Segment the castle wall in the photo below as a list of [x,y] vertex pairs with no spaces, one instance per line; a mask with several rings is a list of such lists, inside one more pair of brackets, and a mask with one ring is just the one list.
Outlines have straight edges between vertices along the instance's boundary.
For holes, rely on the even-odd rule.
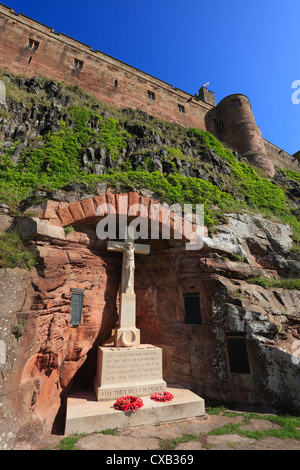
[[113,58],[62,34],[53,32],[54,30],[12,10],[0,5],[0,48],[1,66],[13,73],[29,76],[44,76],[78,86],[92,94],[105,103],[120,108],[126,108],[141,109],[149,114],[165,120],[176,122],[187,127],[196,127],[208,131],[205,121],[206,114],[213,106],[208,103],[194,99],[191,95],[168,84],[152,76]]
[[241,94],[233,94],[223,99],[217,106],[217,113],[219,125],[219,138],[235,150],[242,156],[247,158],[249,162],[263,169],[269,176],[274,176],[274,167],[271,160],[268,156],[260,130],[255,121],[250,102],[246,96]]
[[296,158],[270,142],[263,138],[266,151],[268,156],[272,161],[274,165],[280,168],[289,169],[295,171],[300,171],[300,163],[298,163]]
[[[23,15],[14,13],[10,8],[0,4],[0,66],[15,74],[22,74],[28,77],[41,76],[78,86],[93,95],[106,104],[120,108],[140,109],[150,115],[188,127],[194,127],[210,132],[242,155],[248,158],[249,162],[265,170],[270,176],[274,176],[274,166],[300,171],[297,160],[271,143],[262,138],[260,130],[255,121],[248,98],[243,95],[231,95],[225,98],[216,106],[214,93],[203,87],[193,96],[163,81],[75,40]],[[233,96],[240,101],[242,106],[237,108],[232,105]]]

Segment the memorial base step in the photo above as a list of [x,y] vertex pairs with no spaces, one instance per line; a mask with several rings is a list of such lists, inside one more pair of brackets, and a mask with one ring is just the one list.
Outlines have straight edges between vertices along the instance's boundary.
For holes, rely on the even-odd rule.
[[65,431],[65,435],[70,435],[76,433],[90,433],[102,431],[109,429],[118,429],[146,425],[156,424],[156,423],[201,416],[205,414],[204,400],[200,397],[189,390],[181,388],[167,388],[165,391],[172,393],[174,397],[170,402],[158,402],[154,401],[148,396],[142,398],[144,406],[134,412],[125,412],[114,409],[114,404],[116,400],[102,401],[97,401],[93,391],[77,392],[71,395],[67,399],[67,405]]

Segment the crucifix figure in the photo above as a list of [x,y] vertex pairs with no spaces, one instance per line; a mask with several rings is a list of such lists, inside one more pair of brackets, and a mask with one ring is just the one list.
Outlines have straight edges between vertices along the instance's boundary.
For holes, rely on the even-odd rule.
[[115,346],[123,346],[127,347],[138,346],[140,343],[140,333],[135,324],[136,316],[136,302],[134,290],[134,277],[135,263],[134,254],[149,254],[150,250],[150,245],[136,244],[129,240],[124,241],[126,242],[116,242],[108,241],[107,250],[123,253],[120,300],[119,327],[116,332],[115,339]]

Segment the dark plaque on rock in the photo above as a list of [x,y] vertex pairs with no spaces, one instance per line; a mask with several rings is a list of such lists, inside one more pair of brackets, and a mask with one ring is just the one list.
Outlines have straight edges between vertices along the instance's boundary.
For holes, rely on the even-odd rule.
[[71,299],[71,320],[70,325],[75,326],[76,326],[80,325],[83,305],[84,289],[80,289],[72,288],[71,291],[72,294]]

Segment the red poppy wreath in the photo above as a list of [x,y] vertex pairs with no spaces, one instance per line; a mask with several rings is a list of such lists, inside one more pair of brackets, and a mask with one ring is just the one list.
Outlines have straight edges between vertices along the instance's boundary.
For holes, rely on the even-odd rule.
[[134,412],[142,407],[144,404],[141,398],[137,397],[130,396],[127,396],[119,398],[115,403],[113,407],[117,410],[125,411],[125,412],[129,411],[133,411]]
[[151,399],[156,401],[163,402],[170,401],[175,397],[169,392],[162,392],[160,393],[155,393],[151,395]]

